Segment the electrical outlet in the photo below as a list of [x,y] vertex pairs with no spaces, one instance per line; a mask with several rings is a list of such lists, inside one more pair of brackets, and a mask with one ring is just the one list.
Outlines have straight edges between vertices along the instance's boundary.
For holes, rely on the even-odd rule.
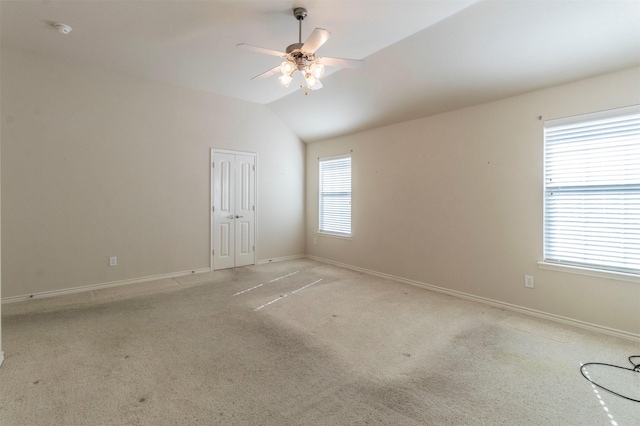
[[528,288],[534,288],[534,277],[530,275],[525,275],[524,285]]
[[109,265],[110,267],[117,266],[117,257],[114,256],[109,258]]

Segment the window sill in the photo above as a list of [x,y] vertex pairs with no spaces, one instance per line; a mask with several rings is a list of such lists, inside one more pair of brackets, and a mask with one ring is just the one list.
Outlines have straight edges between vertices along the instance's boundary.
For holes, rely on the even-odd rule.
[[317,235],[324,237],[336,238],[339,239],[348,240],[352,240],[352,236],[350,235],[345,235],[329,233],[327,232],[317,231]]
[[600,270],[558,264],[545,262],[537,262],[540,269],[557,271],[601,278],[640,283],[640,276],[636,275]]

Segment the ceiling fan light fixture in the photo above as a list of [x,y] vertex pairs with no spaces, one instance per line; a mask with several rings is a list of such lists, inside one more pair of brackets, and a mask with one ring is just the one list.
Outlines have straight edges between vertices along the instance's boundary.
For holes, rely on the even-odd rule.
[[291,82],[293,78],[290,74],[283,74],[278,78],[283,87],[288,87]]
[[311,73],[306,73],[304,77],[308,88],[311,89],[318,84],[319,80]]
[[310,73],[316,78],[318,79],[322,78],[323,75],[325,70],[323,65],[319,63],[313,63],[309,68]]
[[296,68],[296,65],[292,62],[289,61],[285,61],[281,63],[280,69],[283,75],[291,75]]

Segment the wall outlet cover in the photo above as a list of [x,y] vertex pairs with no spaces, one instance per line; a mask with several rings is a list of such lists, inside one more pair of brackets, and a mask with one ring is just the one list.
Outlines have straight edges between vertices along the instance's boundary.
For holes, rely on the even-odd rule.
[[525,275],[525,281],[524,283],[526,288],[534,288],[534,277],[530,275]]

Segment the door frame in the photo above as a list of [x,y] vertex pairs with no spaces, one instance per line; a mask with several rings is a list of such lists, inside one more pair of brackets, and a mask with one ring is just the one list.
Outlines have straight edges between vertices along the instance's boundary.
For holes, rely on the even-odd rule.
[[258,253],[258,240],[257,236],[258,222],[258,184],[258,155],[254,152],[211,148],[210,153],[209,169],[210,173],[210,186],[209,190],[210,200],[209,207],[210,223],[210,246],[209,251],[211,273],[215,271],[214,266],[214,252],[213,252],[215,244],[214,233],[215,228],[214,223],[214,198],[213,194],[214,188],[214,154],[218,153],[223,154],[254,156],[254,167],[255,167],[253,180],[254,190],[254,201],[255,211],[253,235],[255,249],[254,250],[254,261],[253,265],[257,265]]

